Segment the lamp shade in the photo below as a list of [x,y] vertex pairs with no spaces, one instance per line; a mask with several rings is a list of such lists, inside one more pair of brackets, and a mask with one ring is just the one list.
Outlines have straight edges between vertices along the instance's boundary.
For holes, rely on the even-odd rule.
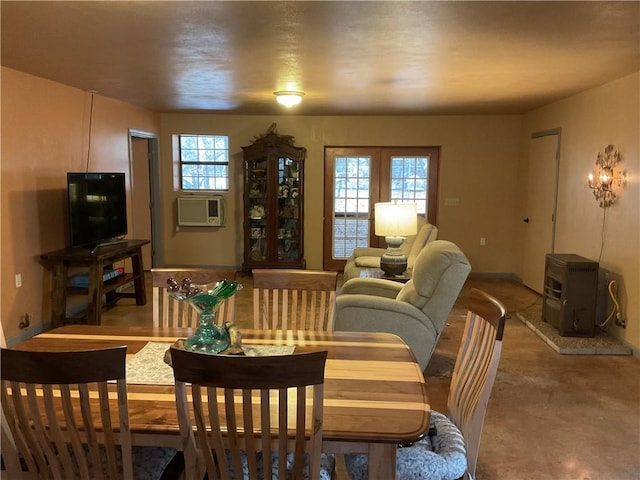
[[415,235],[417,232],[417,205],[413,203],[382,202],[375,204],[375,234],[379,236],[402,236]]

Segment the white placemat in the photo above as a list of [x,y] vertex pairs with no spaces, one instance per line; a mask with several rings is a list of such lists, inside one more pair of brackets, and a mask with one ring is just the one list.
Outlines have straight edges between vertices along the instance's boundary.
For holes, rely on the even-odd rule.
[[[127,360],[126,367],[126,374],[127,382],[133,384],[143,384],[170,385],[174,384],[173,370],[169,365],[164,362],[164,356],[166,351],[170,348],[171,344],[159,342],[148,342],[142,349],[131,358]],[[292,354],[295,350],[295,345],[243,345],[243,350],[247,356],[286,355]]]
[[295,349],[295,345],[243,345],[242,348],[246,356],[266,356],[289,355],[294,353]]
[[172,385],[174,384],[173,368],[164,362],[164,356],[166,351],[170,348],[171,344],[159,342],[148,342],[142,349],[131,358],[127,360],[126,367],[126,378],[128,383],[143,384]]

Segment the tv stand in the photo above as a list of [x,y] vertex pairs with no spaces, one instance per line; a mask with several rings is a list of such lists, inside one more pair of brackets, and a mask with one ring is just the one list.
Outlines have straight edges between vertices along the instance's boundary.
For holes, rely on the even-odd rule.
[[[137,305],[146,305],[146,296],[142,255],[142,246],[149,244],[150,240],[123,240],[115,243],[101,244],[99,248],[90,249],[89,247],[64,249],[41,255],[41,263],[53,273],[53,287],[51,295],[52,327],[57,327],[69,323],[79,323],[79,319],[67,317],[67,297],[73,294],[87,296],[87,308],[86,319],[80,319],[81,322],[100,326],[102,309],[108,304],[112,304],[120,298],[135,298]],[[131,258],[132,273],[128,273],[103,282],[103,272],[105,267],[110,267],[113,263]],[[89,269],[89,279],[88,288],[70,286],[69,267],[84,267]],[[135,287],[133,293],[119,292],[118,288],[131,284]]]
[[101,248],[119,244],[126,243],[129,241],[125,239],[115,239],[109,241],[101,242],[95,245],[90,251],[91,255],[97,252]]

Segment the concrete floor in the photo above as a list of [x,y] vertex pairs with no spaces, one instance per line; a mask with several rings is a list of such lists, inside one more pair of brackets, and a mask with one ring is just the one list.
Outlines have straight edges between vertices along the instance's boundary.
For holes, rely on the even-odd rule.
[[[503,302],[509,313],[503,343],[503,351],[498,372],[487,411],[479,455],[477,480],[640,480],[640,360],[632,356],[583,355],[561,355],[548,346],[516,317],[516,312],[539,305],[540,296],[510,280],[469,278],[453,310],[430,363],[425,372],[433,410],[445,412],[450,377],[465,321],[467,293],[470,287],[481,288]],[[151,291],[149,287],[147,306],[137,307],[132,299],[123,299],[113,308],[103,314],[103,324],[151,324]],[[251,277],[243,277],[240,281],[246,287],[237,294],[237,319],[251,311]],[[347,480],[342,463],[338,461],[338,480]],[[240,328],[249,326],[238,320]]]

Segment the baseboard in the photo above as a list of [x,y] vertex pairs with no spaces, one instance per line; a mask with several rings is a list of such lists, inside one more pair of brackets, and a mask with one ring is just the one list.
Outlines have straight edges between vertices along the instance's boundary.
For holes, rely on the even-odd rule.
[[47,330],[52,327],[49,325],[37,324],[32,327],[22,330],[18,334],[11,337],[6,338],[7,346],[9,348],[17,344],[27,340],[45,331],[45,326]]

